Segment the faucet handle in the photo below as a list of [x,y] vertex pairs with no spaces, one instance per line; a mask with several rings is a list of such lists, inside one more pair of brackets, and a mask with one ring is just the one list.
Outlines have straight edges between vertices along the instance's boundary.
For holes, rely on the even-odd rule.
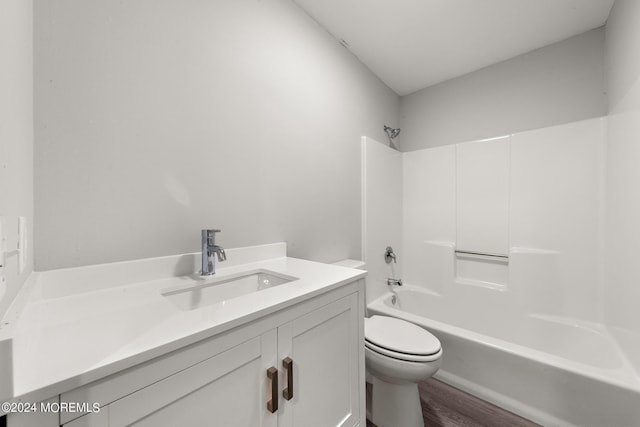
[[226,258],[226,254],[225,249],[219,246],[216,246],[216,252],[219,263],[220,262],[226,261],[227,257]]
[[215,233],[221,232],[223,230],[217,229],[203,229],[202,231],[202,235],[203,241],[206,239],[208,245],[213,246],[215,243]]
[[206,232],[207,232],[207,234],[217,233],[223,231],[219,229],[204,229],[201,231]]
[[391,246],[387,246],[385,250],[384,256],[385,258],[385,262],[388,264],[392,262],[396,263],[396,256]]

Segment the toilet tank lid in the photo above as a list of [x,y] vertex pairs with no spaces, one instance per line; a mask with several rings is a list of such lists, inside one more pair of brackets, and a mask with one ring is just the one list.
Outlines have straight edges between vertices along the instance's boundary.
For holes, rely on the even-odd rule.
[[428,331],[410,322],[400,319],[392,317],[375,315],[369,318],[365,318],[365,340],[384,348],[395,352],[413,355],[429,355],[437,353],[441,349],[441,345],[438,339]]
[[344,267],[352,268],[357,269],[364,269],[365,265],[366,265],[363,261],[359,260],[349,259],[345,259],[332,263],[332,265],[336,265]]

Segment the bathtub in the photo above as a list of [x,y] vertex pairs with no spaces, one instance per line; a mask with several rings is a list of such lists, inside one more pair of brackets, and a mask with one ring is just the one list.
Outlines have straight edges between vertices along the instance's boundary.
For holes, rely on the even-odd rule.
[[406,285],[394,292],[385,294],[368,305],[369,315],[386,315],[401,318],[422,326],[439,338],[443,347],[443,366],[435,376],[445,382],[545,426],[573,426],[622,427],[640,426],[640,378],[633,365],[604,326],[596,323],[588,323],[569,318],[528,313],[500,300],[500,296],[485,298],[481,293],[471,298],[446,298],[418,287]]

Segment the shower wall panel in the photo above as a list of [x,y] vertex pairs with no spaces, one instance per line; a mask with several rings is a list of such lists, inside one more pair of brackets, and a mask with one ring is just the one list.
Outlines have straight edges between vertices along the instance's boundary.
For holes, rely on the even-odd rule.
[[[528,311],[567,316],[588,321],[601,321],[604,158],[605,119],[592,119],[563,125],[519,133],[503,139],[473,142],[403,153],[403,276],[406,282],[443,295],[455,288],[455,295],[465,295],[464,289],[474,285],[488,287],[489,291],[506,292],[510,302]],[[478,277],[473,281],[473,264],[456,258],[455,250],[475,251],[503,254],[509,256],[492,271],[477,263]]]
[[[366,263],[366,267],[369,273],[367,277],[367,302],[371,302],[384,293],[387,289],[386,279],[392,277],[400,277],[404,260],[402,249],[402,154],[386,145],[367,137],[362,137],[362,238],[362,247],[363,259]],[[395,251],[397,258],[397,263],[386,264],[384,256],[386,246],[391,246]]]

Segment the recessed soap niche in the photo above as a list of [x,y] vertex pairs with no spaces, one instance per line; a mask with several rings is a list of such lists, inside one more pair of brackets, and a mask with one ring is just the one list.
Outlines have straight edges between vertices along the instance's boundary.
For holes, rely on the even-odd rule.
[[499,290],[506,290],[508,286],[509,270],[509,257],[507,256],[460,251],[455,251],[455,279],[457,283],[467,285],[474,285]]

